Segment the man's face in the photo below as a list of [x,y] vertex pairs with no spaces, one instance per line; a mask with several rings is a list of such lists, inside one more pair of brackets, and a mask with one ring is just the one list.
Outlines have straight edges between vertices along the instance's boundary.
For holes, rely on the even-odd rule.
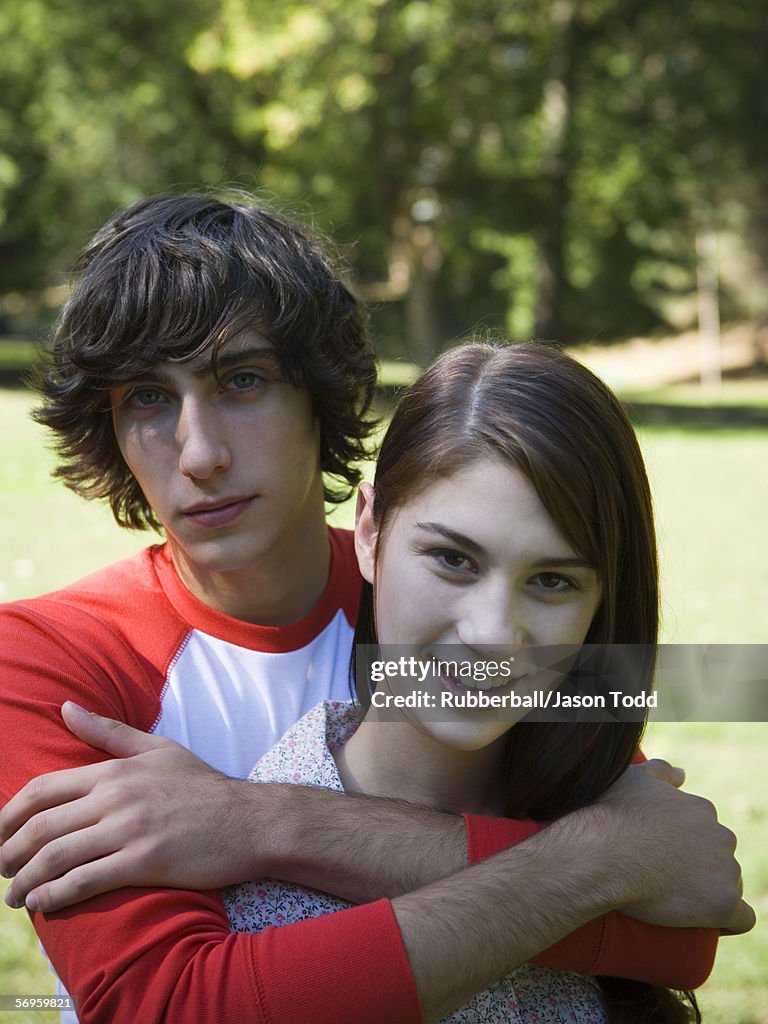
[[323,516],[323,494],[319,458],[319,430],[307,392],[284,381],[270,345],[254,333],[245,333],[222,348],[214,375],[210,350],[187,362],[160,364],[143,376],[111,389],[114,427],[121,453],[166,531],[175,564],[189,588],[205,599],[209,575],[256,570],[293,558],[308,534],[314,538]]

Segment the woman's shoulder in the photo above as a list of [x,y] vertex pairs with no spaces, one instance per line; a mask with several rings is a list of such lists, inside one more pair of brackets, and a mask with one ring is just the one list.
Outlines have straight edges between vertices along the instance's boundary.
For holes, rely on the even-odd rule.
[[284,782],[299,785],[309,785],[338,790],[342,789],[332,752],[352,735],[360,721],[360,707],[353,701],[326,700],[316,705],[293,725],[283,736],[254,766],[249,776],[250,781]]

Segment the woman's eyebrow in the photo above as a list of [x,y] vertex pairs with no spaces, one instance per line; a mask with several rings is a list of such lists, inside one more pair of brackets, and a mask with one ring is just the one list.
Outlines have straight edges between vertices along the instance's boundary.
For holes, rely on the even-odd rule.
[[[417,528],[430,532],[439,534],[458,546],[479,555],[485,554],[485,549],[476,541],[458,531],[437,522],[428,521],[416,523]],[[552,567],[569,568],[581,568],[596,571],[594,565],[588,560],[572,555],[553,555],[536,559],[530,567],[543,569]]]
[[595,566],[588,560],[572,556],[549,556],[535,561],[532,565],[532,568],[545,568],[553,566],[560,567],[579,568],[583,568],[595,571]]
[[440,523],[428,521],[430,522],[417,522],[415,525],[420,529],[438,534],[460,547],[464,548],[481,555],[485,553],[485,549],[473,539]]

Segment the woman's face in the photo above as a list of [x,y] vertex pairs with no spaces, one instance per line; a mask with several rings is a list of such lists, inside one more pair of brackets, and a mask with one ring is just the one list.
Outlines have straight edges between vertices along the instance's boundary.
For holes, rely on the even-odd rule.
[[600,602],[602,589],[594,568],[572,548],[543,505],[530,480],[515,467],[490,457],[476,461],[448,478],[438,478],[389,516],[375,556],[376,531],[371,517],[372,489],[365,486],[357,526],[358,555],[363,576],[374,585],[376,621],[382,659],[412,656],[421,664],[455,662],[461,672],[440,667],[422,682],[412,675],[386,677],[377,687],[394,693],[427,692],[433,699],[429,715],[416,712],[423,730],[438,734],[451,745],[471,750],[494,741],[526,713],[526,709],[491,713],[457,708],[443,693],[465,698],[468,692],[501,695],[551,687],[563,676],[563,651],[547,651],[554,645],[581,646]]

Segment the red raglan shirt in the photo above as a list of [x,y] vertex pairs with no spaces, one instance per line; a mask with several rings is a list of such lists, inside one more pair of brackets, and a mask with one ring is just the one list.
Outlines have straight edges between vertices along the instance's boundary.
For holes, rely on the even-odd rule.
[[[260,627],[228,618],[196,600],[179,582],[165,546],[156,546],[50,595],[6,605],[0,612],[0,642],[4,663],[0,687],[0,728],[5,745],[0,770],[0,799],[5,802],[33,776],[106,758],[71,735],[61,720],[60,705],[69,698],[93,711],[180,742],[210,764],[233,777],[245,778],[256,760],[305,712],[322,699],[348,699],[347,668],[360,582],[350,533],[331,529],[332,567],[327,590],[305,620],[287,627]],[[256,935],[232,934],[218,894],[159,889],[123,889],[51,915],[33,914],[33,924],[62,982],[74,998],[81,1023],[187,1022],[192,1019],[240,1022],[315,1022],[319,1024],[420,1022],[422,1014],[413,977],[390,903],[385,900]],[[635,977],[640,963],[642,980],[688,987],[689,974],[668,982],[670,948],[659,937],[669,931],[676,959],[688,963],[689,940],[711,960],[711,948],[698,931],[651,928],[618,915],[607,915],[552,948],[550,966]],[[467,819],[470,857],[476,860],[525,837],[527,827],[505,820]]]

